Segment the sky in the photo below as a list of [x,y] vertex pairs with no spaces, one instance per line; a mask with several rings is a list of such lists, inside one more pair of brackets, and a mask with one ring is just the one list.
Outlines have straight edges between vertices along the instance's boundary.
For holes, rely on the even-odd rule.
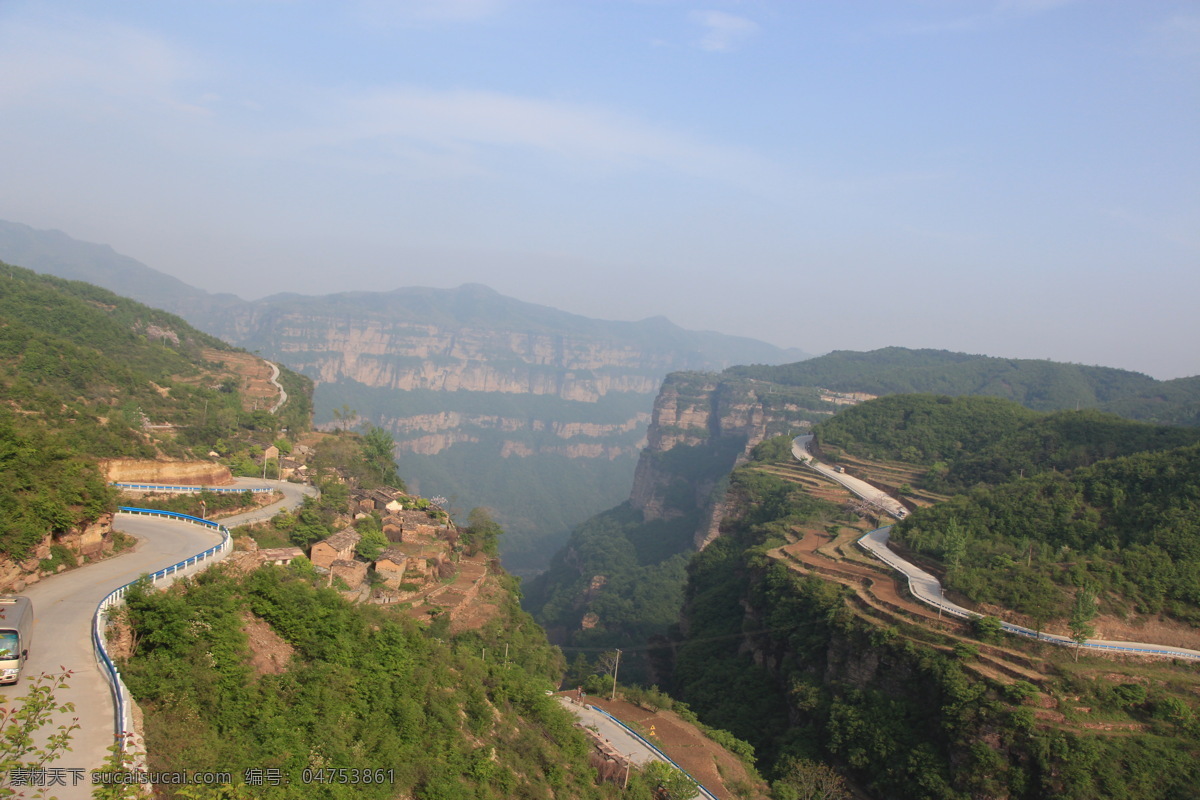
[[0,218],[101,243],[198,287],[252,299],[282,291],[310,293],[483,283],[513,297],[607,320],[667,316],[684,327],[749,336],[815,353],[899,345],[1120,367],[1166,378],[1200,374],[1200,8],[1197,2],[1073,0],[588,0],[145,0],[0,0]]

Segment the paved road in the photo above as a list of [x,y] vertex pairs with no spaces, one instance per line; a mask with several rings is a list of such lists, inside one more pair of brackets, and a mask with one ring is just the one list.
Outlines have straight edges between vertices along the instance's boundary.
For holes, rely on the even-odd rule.
[[279,391],[280,397],[276,404],[270,410],[270,414],[276,414],[281,407],[287,402],[288,396],[281,384],[277,380],[279,376],[280,372],[278,365],[272,362],[266,362],[272,367],[272,374],[270,381]]
[[[945,597],[940,582],[936,577],[894,553],[887,545],[892,526],[885,526],[866,534],[857,541],[860,546],[907,577],[912,594],[925,603],[957,617],[969,619],[982,615],[953,603]],[[843,473],[839,473],[816,460],[808,448],[813,436],[807,435],[793,439],[793,456],[821,474],[841,484],[856,494],[881,506],[891,515],[902,519],[907,513],[901,504],[869,484]],[[1081,646],[1086,649],[1125,652],[1156,656],[1200,660],[1200,651],[1157,644],[1114,640],[1088,639]],[[1002,628],[1010,633],[1062,646],[1078,646],[1068,637],[1038,631],[1003,621]]]
[[[70,670],[69,688],[56,693],[57,700],[75,703],[74,714],[63,714],[54,724],[68,723],[77,716],[81,727],[72,736],[71,750],[55,766],[88,770],[101,765],[114,738],[115,708],[108,681],[100,669],[91,642],[91,624],[98,604],[108,593],[125,584],[196,555],[221,542],[220,533],[202,526],[162,518],[117,514],[113,527],[139,538],[133,550],[38,582],[23,592],[33,600],[36,618],[33,642],[23,679],[14,687],[6,687],[2,694],[12,699],[21,695],[31,676]],[[220,520],[228,528],[269,518],[283,509],[299,506],[306,494],[316,493],[310,486],[242,478],[237,482],[248,487],[267,484],[284,492],[284,499],[262,509]],[[72,786],[69,774],[66,787],[56,787],[51,793],[63,798],[90,797],[90,785]],[[190,568],[189,573],[205,567],[212,561]]]
[[908,513],[903,504],[867,482],[844,473],[839,473],[835,469],[817,461],[808,447],[814,437],[810,434],[793,438],[792,449],[794,457],[822,475],[844,486],[854,494],[880,507],[887,513],[895,517],[902,518]]
[[[568,710],[578,717],[584,726],[594,728],[614,749],[628,757],[632,762],[640,767],[653,761],[660,761],[679,767],[660,751],[632,733],[625,725],[597,707],[592,705],[580,706],[565,695],[558,695],[556,699]],[[698,790],[694,798],[705,800],[719,800],[706,788],[698,783]]]
[[656,760],[663,760],[658,753],[617,723],[608,715],[600,712],[590,705],[581,706],[566,696],[558,695],[557,700],[578,718],[585,727],[593,727],[614,749],[628,757],[634,763],[641,766]]
[[[901,558],[887,547],[892,526],[887,526],[868,533],[859,539],[859,545],[906,576],[913,595],[924,602],[958,617],[970,619],[981,615],[960,606],[947,599],[937,578],[913,564]],[[1200,660],[1200,651],[1157,644],[1114,640],[1088,639],[1081,646],[1087,649],[1130,652],[1150,655]],[[1041,632],[1003,621],[1002,626],[1007,632],[1063,646],[1076,646],[1075,642],[1067,637]]]

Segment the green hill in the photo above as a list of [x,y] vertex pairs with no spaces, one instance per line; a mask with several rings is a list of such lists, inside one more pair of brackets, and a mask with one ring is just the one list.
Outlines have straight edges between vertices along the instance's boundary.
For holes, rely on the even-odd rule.
[[0,551],[21,558],[46,535],[89,523],[115,505],[95,462],[100,458],[206,457],[210,449],[219,446],[235,461],[252,442],[267,442],[288,421],[302,431],[311,387],[291,372],[281,378],[291,386],[294,400],[280,417],[246,409],[236,376],[204,354],[234,354],[233,347],[197,330],[176,317],[87,284],[42,275],[0,263],[0,478]]
[[[1200,764],[1194,757],[1200,737],[1195,667],[1163,661],[1139,663],[1084,657],[1077,664],[1069,651],[1007,637],[996,643],[952,637],[939,621],[932,624],[866,607],[852,589],[815,571],[801,576],[771,555],[799,525],[822,528],[845,511],[813,499],[795,485],[756,470],[753,462],[733,473],[724,534],[689,563],[686,599],[671,693],[689,704],[705,723],[721,727],[754,744],[761,769],[773,779],[777,797],[807,797],[822,766],[831,765],[856,782],[856,795],[904,800],[991,798],[1018,800],[1172,799],[1195,796]],[[1120,475],[1151,477],[1144,494],[1129,498],[1131,523],[1137,509],[1166,499],[1173,471],[1195,468],[1195,447],[1154,457],[1139,456],[1090,468],[1096,487]],[[1027,665],[1021,680],[988,667],[984,651]],[[997,585],[1013,580],[1010,569],[992,574]]]
[[1041,620],[1065,616],[1076,590],[1087,585],[1100,595],[1102,609],[1119,614],[1165,614],[1200,625],[1200,443],[1165,451],[1142,453],[1098,462],[1065,474],[1053,471],[991,487],[981,487],[934,507],[917,511],[896,528],[897,540],[944,563],[947,585],[975,602],[1000,604]]
[[1200,377],[1160,382],[1146,375],[1119,369],[1023,359],[1009,359],[938,350],[891,347],[868,352],[838,351],[799,363],[776,366],[759,365],[731,367],[727,374],[796,386],[817,386],[841,392],[860,392],[877,395],[905,393],[931,393],[947,395],[986,395],[1008,399],[1032,409],[1044,411],[1070,409],[1095,408],[1146,421],[1200,425]]
[[960,490],[981,483],[996,484],[1022,475],[1027,476],[1047,471],[1067,471],[1105,459],[1151,450],[1162,450],[1200,441],[1200,428],[1148,424],[1093,410],[1040,413],[996,397],[912,394],[882,397],[845,410],[815,427],[819,447],[835,456],[837,450],[871,459],[900,461],[928,468],[921,485],[937,492]]

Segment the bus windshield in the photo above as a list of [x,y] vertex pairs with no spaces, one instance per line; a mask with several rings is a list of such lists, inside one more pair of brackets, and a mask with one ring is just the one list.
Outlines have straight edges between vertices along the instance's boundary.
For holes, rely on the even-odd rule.
[[19,641],[18,634],[14,631],[0,631],[0,659],[8,659],[17,657],[19,648]]

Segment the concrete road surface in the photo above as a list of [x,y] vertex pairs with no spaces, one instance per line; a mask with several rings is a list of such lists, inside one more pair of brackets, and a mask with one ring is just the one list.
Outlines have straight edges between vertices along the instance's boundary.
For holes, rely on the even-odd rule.
[[[54,674],[69,670],[68,688],[55,692],[57,701],[74,703],[74,712],[58,715],[50,729],[77,719],[81,727],[72,734],[71,750],[51,766],[62,768],[65,785],[52,786],[46,793],[63,799],[91,797],[89,770],[101,766],[115,737],[115,706],[109,684],[98,664],[91,641],[92,618],[100,601],[112,591],[148,573],[152,573],[203,552],[222,541],[218,531],[194,524],[162,518],[117,514],[113,527],[139,539],[135,548],[120,555],[39,581],[23,593],[33,600],[36,622],[28,659],[20,683],[0,690],[5,702],[23,695],[32,678],[43,673]],[[315,494],[314,488],[283,482],[241,478],[236,481],[248,488],[267,484],[284,492],[285,498],[265,508],[220,520],[227,528],[267,519],[284,509],[298,506],[306,494]],[[185,575],[212,564],[211,560],[180,574]]]
[[903,504],[867,482],[836,470],[816,460],[808,447],[814,436],[810,434],[793,438],[793,456],[820,474],[842,485],[854,494],[881,507],[884,511],[894,517],[902,518],[908,513]]

